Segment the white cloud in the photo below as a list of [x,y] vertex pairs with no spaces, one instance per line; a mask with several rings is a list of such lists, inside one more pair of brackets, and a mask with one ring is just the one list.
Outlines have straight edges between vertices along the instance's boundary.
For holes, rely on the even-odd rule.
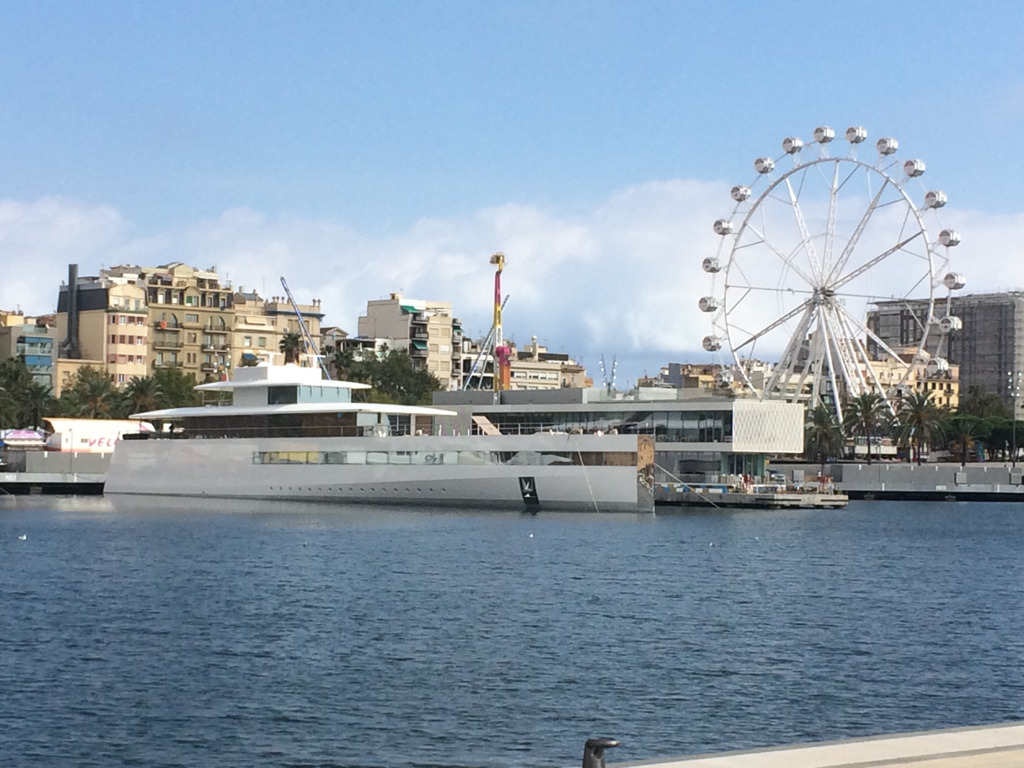
[[[93,274],[102,264],[155,264],[178,260],[202,267],[214,265],[235,283],[271,296],[280,293],[279,276],[284,274],[299,301],[321,298],[329,321],[353,332],[367,301],[401,290],[410,298],[450,300],[469,333],[484,333],[490,324],[493,270],[487,258],[498,249],[508,256],[502,291],[511,295],[505,316],[506,335],[524,344],[535,334],[553,349],[582,357],[596,378],[599,355],[620,357],[620,383],[673,360],[700,359],[700,339],[709,332],[709,319],[695,308],[699,297],[710,291],[710,281],[699,264],[719,247],[710,222],[729,213],[728,188],[725,184],[688,180],[653,181],[617,192],[591,211],[572,216],[530,205],[514,204],[481,210],[470,216],[418,220],[406,232],[370,237],[334,220],[267,215],[247,209],[233,209],[186,227],[135,238],[118,210],[55,197],[32,202],[0,201],[0,308],[20,307],[30,314],[52,311],[68,262],[80,262],[82,274]],[[967,275],[971,292],[1024,286],[1024,263],[1017,244],[1024,241],[1024,213],[1002,217],[949,209],[943,217],[964,235],[954,267]]]

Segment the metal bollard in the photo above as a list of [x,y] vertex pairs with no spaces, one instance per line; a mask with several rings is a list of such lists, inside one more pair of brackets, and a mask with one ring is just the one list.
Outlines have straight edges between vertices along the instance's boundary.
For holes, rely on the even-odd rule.
[[618,747],[621,743],[617,740],[608,738],[597,738],[595,739],[588,739],[585,744],[582,764],[582,768],[605,768],[605,758],[604,749]]

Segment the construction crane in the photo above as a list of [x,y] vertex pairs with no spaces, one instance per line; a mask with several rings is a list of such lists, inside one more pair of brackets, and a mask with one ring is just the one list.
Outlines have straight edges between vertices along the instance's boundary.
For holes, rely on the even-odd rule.
[[611,394],[614,389],[615,385],[617,362],[617,358],[613,358],[610,375],[610,379],[608,375],[607,375],[604,355],[602,354],[600,358],[600,366],[602,378],[607,392]]
[[504,253],[498,252],[491,256],[490,263],[496,266],[494,282],[494,310],[493,333],[494,367],[494,374],[493,379],[494,391],[505,391],[510,389],[510,364],[511,348],[504,344],[502,324],[502,311],[504,303],[501,297],[501,276],[505,263]]
[[325,364],[319,353],[317,345],[311,335],[305,322],[301,312],[291,292],[284,276],[281,276],[280,280],[287,297],[296,315],[299,326],[305,343],[316,359],[327,381],[331,379],[328,369]]
[[463,390],[468,390],[474,377],[479,373],[481,386],[483,382],[484,369],[487,355],[493,354],[494,366],[492,379],[494,392],[510,390],[510,367],[511,347],[504,343],[502,321],[502,311],[509,297],[502,300],[501,293],[501,276],[505,263],[504,253],[498,252],[491,256],[489,263],[496,266],[494,282],[493,311],[493,323],[470,372],[463,386]]
[[[495,330],[493,325],[482,344],[469,374],[463,384],[463,391],[470,390],[473,379],[478,376],[480,384],[479,388],[482,389],[486,364],[486,357],[493,352],[493,342]],[[502,310],[507,303],[509,296],[506,295],[501,305]]]

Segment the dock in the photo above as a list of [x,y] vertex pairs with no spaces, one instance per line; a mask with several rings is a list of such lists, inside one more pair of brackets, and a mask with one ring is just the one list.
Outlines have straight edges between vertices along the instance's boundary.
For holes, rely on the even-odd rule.
[[639,768],[644,765],[653,768],[810,768],[892,768],[899,766],[922,768],[1005,768],[1024,765],[1024,722],[997,725],[929,731],[746,751],[700,755],[660,761],[613,764],[613,768]]
[[844,508],[850,498],[842,493],[822,493],[808,490],[762,489],[746,492],[728,488],[704,487],[681,483],[662,483],[655,486],[655,506],[680,506],[714,508],[780,509],[788,508],[823,509]]
[[58,472],[0,472],[0,496],[9,495],[98,495],[102,494],[105,478],[105,474]]

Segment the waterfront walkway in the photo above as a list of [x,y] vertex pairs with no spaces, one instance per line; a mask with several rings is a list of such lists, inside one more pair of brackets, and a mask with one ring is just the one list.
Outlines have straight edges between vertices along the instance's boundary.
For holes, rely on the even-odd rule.
[[887,768],[898,766],[918,768],[1002,768],[1024,766],[1024,722],[1000,725],[921,732],[760,750],[704,755],[664,761],[618,764],[618,768],[646,766],[661,768],[814,768]]

